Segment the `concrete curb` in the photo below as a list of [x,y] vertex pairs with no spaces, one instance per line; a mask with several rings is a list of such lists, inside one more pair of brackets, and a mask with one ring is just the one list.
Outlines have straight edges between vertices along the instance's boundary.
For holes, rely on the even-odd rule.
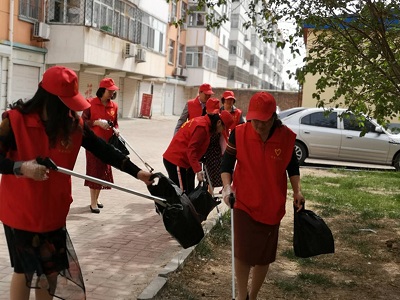
[[[191,247],[186,249],[182,249],[161,271],[151,282],[143,291],[138,297],[137,300],[149,300],[154,299],[163,288],[166,284],[168,280],[168,275],[173,272],[184,266],[187,260],[193,252],[194,249],[196,249],[197,245]],[[204,231],[206,236],[217,223],[219,220],[216,209],[214,209],[210,214],[207,219],[203,224]],[[221,212],[221,216],[225,214],[230,208],[223,203],[218,206]]]

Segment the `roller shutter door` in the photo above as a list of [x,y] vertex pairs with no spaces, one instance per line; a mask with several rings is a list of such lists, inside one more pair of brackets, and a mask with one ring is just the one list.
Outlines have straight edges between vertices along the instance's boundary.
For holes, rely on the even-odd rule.
[[7,99],[10,103],[14,102],[19,99],[24,99],[28,100],[32,98],[38,88],[39,81],[41,80],[40,75],[40,68],[31,66],[21,65],[16,64],[13,65],[12,84],[12,94],[11,99]]

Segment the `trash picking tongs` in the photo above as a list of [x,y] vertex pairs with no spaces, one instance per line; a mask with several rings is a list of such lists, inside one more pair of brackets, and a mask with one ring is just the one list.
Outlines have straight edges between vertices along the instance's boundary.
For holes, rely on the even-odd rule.
[[49,158],[47,156],[46,158],[38,157],[36,160],[38,164],[44,165],[49,169],[62,173],[73,176],[93,182],[99,184],[110,187],[129,193],[148,199],[152,200],[163,207],[169,205],[166,200],[155,196],[149,195],[144,194],[131,189],[125,188],[109,182],[91,176],[85,175],[80,174],[65,168],[59,167]]
[[119,138],[130,148],[141,161],[143,163],[150,173],[154,171],[154,167],[153,169],[148,163],[143,160],[140,156],[127,141],[121,134],[122,133],[117,133],[117,132],[114,126],[113,128],[113,124],[110,120],[109,123],[109,124],[112,128],[114,132],[114,134],[118,135]]

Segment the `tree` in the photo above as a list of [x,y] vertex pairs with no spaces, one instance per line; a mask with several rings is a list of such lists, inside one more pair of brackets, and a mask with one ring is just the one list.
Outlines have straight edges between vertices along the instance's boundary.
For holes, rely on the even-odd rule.
[[[312,95],[317,101],[317,106],[344,106],[356,113],[363,112],[381,122],[399,115],[400,111],[400,11],[400,0],[394,1],[385,1],[313,0],[249,0],[248,16],[249,20],[244,26],[253,28],[263,39],[267,43],[275,42],[278,47],[288,46],[294,56],[300,54],[300,49],[303,45],[300,39],[313,37],[309,40],[312,45],[309,49],[308,54],[304,59],[305,66],[288,75],[296,78],[300,84],[304,83],[307,74],[320,74],[316,86],[316,92]],[[276,26],[282,22],[291,22],[295,24],[295,31],[285,35],[282,31],[276,32]],[[226,4],[225,0],[199,0],[197,5],[211,8]],[[324,99],[323,94],[328,87],[334,87],[334,96],[329,99]],[[211,13],[207,18],[212,21],[208,26],[219,26]],[[229,16],[223,16],[220,21],[223,22]]]

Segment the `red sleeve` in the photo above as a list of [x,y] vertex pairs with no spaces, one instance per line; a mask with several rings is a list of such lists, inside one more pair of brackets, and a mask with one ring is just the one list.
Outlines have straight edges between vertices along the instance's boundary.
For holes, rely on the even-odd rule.
[[115,107],[115,117],[113,123],[114,123],[114,127],[118,129],[119,128],[118,119],[118,106],[116,102],[113,102]]
[[206,140],[208,135],[207,134],[206,128],[202,126],[198,126],[194,131],[192,136],[189,142],[187,152],[189,163],[195,173],[200,172],[202,168],[201,169],[200,161],[204,153],[199,153],[199,149],[201,149],[204,147],[202,145],[207,142]]

